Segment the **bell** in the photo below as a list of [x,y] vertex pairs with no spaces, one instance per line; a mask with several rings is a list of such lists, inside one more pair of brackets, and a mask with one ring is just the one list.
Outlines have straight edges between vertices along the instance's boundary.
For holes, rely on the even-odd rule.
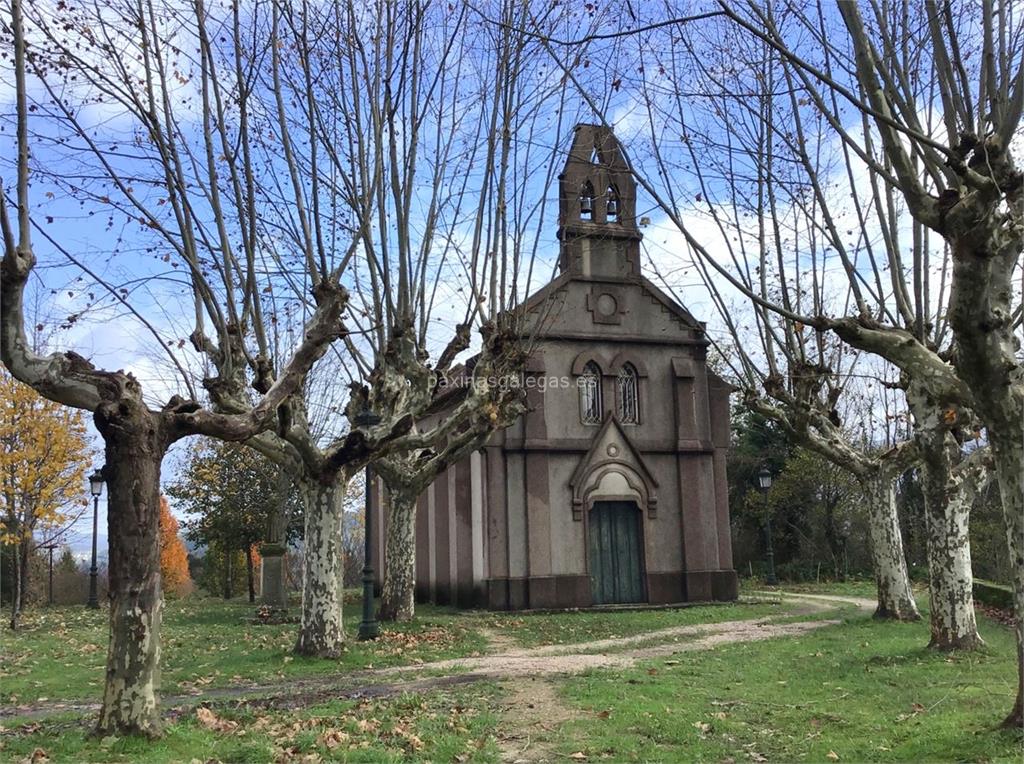
[[591,216],[593,212],[592,199],[589,195],[584,195],[580,197],[580,211],[582,216]]
[[619,207],[617,198],[611,196],[607,203],[607,215],[608,219],[616,219],[618,215]]

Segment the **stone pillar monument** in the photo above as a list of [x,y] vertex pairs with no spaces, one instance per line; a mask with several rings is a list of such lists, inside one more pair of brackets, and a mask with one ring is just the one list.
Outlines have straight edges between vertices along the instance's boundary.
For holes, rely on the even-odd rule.
[[288,606],[288,594],[286,586],[286,559],[287,547],[286,532],[287,522],[286,509],[282,501],[268,520],[265,539],[259,550],[262,559],[261,572],[261,604],[271,608],[275,611],[285,611]]

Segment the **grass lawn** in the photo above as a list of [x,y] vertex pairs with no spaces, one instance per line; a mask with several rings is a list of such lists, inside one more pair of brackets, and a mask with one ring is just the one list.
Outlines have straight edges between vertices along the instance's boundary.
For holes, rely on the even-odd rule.
[[[348,650],[338,661],[300,658],[291,653],[296,638],[297,624],[259,625],[252,623],[254,606],[243,600],[226,601],[213,598],[189,598],[165,602],[162,636],[161,680],[164,695],[185,694],[208,687],[267,682],[367,668],[429,661],[483,652],[487,644],[470,619],[449,608],[420,606],[414,623],[384,626],[382,639],[369,643],[354,641],[360,618],[360,603],[346,604],[346,625],[353,637]],[[19,632],[0,631],[0,703],[33,704],[51,700],[98,699],[101,692],[107,640],[107,611],[72,606],[28,609]]]
[[858,614],[840,626],[826,628],[803,637],[724,646],[712,651],[682,654],[674,659],[652,660],[626,672],[595,671],[562,684],[564,700],[583,710],[583,717],[559,731],[559,747],[566,755],[581,752],[590,760],[635,761],[1020,761],[1024,751],[1019,733],[992,730],[1013,705],[1015,669],[1012,631],[982,618],[981,631],[989,646],[981,653],[942,654],[926,650],[927,622],[914,624],[882,623]]
[[26,760],[39,748],[54,762],[187,762],[191,761],[232,762],[316,762],[320,761],[387,762],[426,760],[441,762],[496,761],[497,752],[493,736],[497,689],[494,684],[480,683],[461,688],[364,702],[335,701],[290,711],[271,711],[242,708],[197,709],[169,725],[163,738],[156,740],[87,737],[81,724],[72,725],[56,736],[48,726],[28,735],[0,736],[0,761]]
[[670,627],[784,615],[786,610],[776,604],[746,604],[740,603],[648,610],[619,610],[573,611],[533,614],[529,613],[511,614],[489,614],[480,616],[482,623],[512,639],[521,647],[533,647],[545,645],[570,644],[615,637],[627,637]]
[[[1020,761],[1024,752],[1020,735],[992,730],[1012,704],[1015,670],[1012,631],[981,617],[981,629],[989,646],[980,653],[944,655],[926,650],[928,624],[878,623],[849,605],[807,613],[801,604],[734,604],[661,610],[502,614],[420,606],[416,622],[388,631],[379,643],[353,643],[339,661],[305,660],[291,656],[296,625],[254,625],[252,605],[238,601],[191,599],[167,603],[164,625],[163,695],[198,693],[211,687],[344,674],[355,670],[487,653],[489,632],[522,646],[576,643],[700,623],[767,617],[776,622],[836,617],[845,621],[799,637],[731,645],[642,662],[629,670],[597,670],[573,677],[551,678],[556,705],[580,712],[570,721],[528,731],[548,737],[564,760],[649,761]],[[322,695],[299,700],[296,692],[276,701],[299,706],[266,708],[232,699],[217,700],[207,709],[188,708],[169,721],[165,737],[158,741],[88,737],[94,714],[53,716],[39,721],[9,718],[0,729],[0,761],[22,761],[41,748],[54,761],[130,762],[201,761],[497,761],[497,732],[517,723],[509,701],[512,685],[480,682],[385,699],[325,701]],[[106,641],[106,613],[71,607],[31,610],[20,633],[0,632],[0,704],[30,704],[99,698]],[[873,584],[861,582],[827,589],[845,595],[872,593]],[[359,600],[346,605],[349,629],[358,627]]]

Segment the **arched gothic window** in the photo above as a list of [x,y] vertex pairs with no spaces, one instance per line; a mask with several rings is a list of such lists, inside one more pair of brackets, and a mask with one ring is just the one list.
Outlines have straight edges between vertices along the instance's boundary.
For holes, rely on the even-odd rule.
[[607,222],[618,222],[620,211],[620,201],[618,193],[614,186],[609,186],[606,193],[606,218]]
[[616,397],[617,411],[620,422],[627,424],[639,424],[638,385],[638,376],[635,368],[630,364],[625,364],[620,371],[616,380]]
[[580,206],[580,219],[591,221],[594,219],[594,188],[588,180],[583,186],[580,192],[579,200]]
[[580,403],[580,411],[581,421],[585,424],[600,424],[602,419],[601,372],[598,366],[592,362],[588,362],[578,380]]

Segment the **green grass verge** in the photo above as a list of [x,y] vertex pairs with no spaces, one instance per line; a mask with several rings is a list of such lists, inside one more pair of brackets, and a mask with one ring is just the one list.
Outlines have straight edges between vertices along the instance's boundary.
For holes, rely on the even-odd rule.
[[35,727],[8,730],[0,735],[0,760],[17,761],[40,749],[54,762],[137,762],[141,763],[205,761],[234,762],[305,762],[328,761],[368,762],[437,761],[495,761],[498,755],[493,732],[498,721],[494,711],[498,689],[492,684],[482,683],[465,687],[373,701],[334,701],[290,711],[215,708],[191,712],[168,726],[165,735],[155,742],[137,738],[92,738],[82,726],[67,728],[48,722]]
[[651,610],[572,611],[551,613],[489,614],[479,616],[482,623],[512,639],[521,647],[578,643],[615,637],[626,637],[671,627],[784,615],[786,607],[772,604],[744,604],[740,603]]
[[[359,619],[359,603],[346,607],[346,625],[352,637],[346,653],[337,662],[293,656],[296,624],[260,625],[252,623],[255,608],[246,602],[199,598],[167,601],[162,628],[161,684],[164,695],[184,694],[207,687],[280,681],[300,677],[346,672],[355,669],[424,662],[484,652],[487,642],[476,630],[474,621],[449,608],[419,606],[416,620],[410,624],[383,624],[382,638],[374,642],[355,642]],[[107,641],[107,613],[76,606],[30,609],[19,632],[2,631],[0,646],[4,659],[0,667],[0,703],[35,704],[52,700],[97,699],[101,693]]]
[[566,755],[582,751],[589,760],[636,761],[1020,761],[1024,751],[1019,734],[993,729],[1012,706],[1015,672],[1013,632],[982,618],[981,629],[988,646],[979,653],[944,654],[926,650],[927,622],[913,624],[880,622],[857,615],[838,627],[827,627],[803,637],[725,646],[710,651],[646,662],[630,671],[596,671],[562,684],[565,699],[584,710],[583,717],[559,731],[560,748]]

